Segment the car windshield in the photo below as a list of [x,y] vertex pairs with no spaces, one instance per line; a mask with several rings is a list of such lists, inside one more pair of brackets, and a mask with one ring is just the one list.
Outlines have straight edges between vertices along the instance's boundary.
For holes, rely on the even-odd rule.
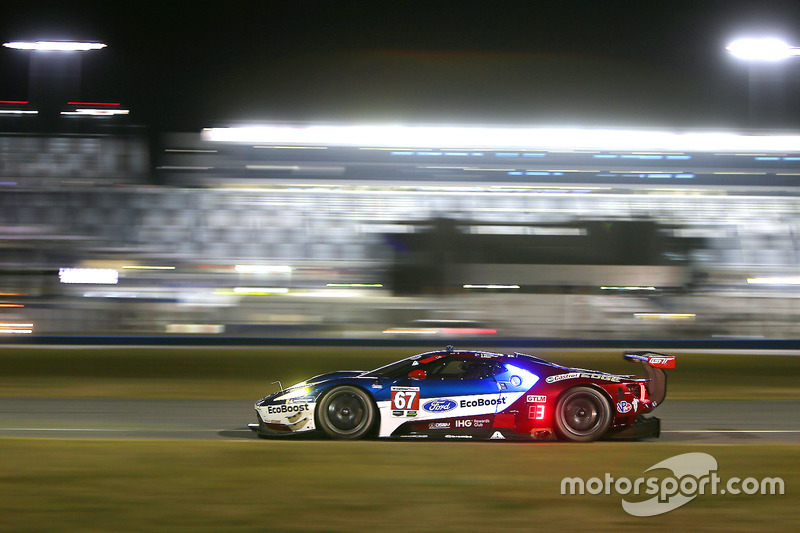
[[418,360],[419,356],[414,356],[409,358],[394,362],[374,370],[367,372],[362,376],[366,377],[394,378],[407,375],[416,360]]
[[455,356],[449,357],[444,357],[445,354],[426,358],[422,356],[433,356],[432,352],[413,356],[381,367],[363,374],[364,377],[388,378],[397,378],[406,377],[411,370],[418,369],[424,370],[429,377],[439,379],[481,379],[488,378],[504,370],[503,366],[498,363]]

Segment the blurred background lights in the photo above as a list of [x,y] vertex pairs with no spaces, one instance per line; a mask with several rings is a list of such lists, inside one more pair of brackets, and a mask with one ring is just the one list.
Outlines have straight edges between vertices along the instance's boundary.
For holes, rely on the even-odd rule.
[[778,61],[793,56],[800,55],[800,48],[794,47],[779,39],[775,38],[743,38],[730,43],[726,48],[727,51],[740,59],[757,61]]
[[0,324],[0,334],[29,334],[33,333],[33,323],[4,322]]
[[309,126],[266,125],[262,126],[240,126],[203,129],[202,140],[214,142],[257,144],[351,146],[414,148],[465,148],[490,150],[503,149],[567,150],[688,151],[739,152],[753,151],[766,152],[800,151],[800,135],[776,135],[740,134],[722,131],[690,131],[682,132],[574,127],[554,128],[422,126],[368,125]]
[[65,41],[13,41],[4,43],[3,46],[9,48],[22,50],[45,51],[85,51],[104,49],[107,45],[103,43],[95,42]]
[[61,268],[59,271],[59,279],[61,283],[68,284],[117,284],[119,276],[118,271],[113,269],[85,268]]
[[747,279],[747,283],[751,285],[800,285],[800,276],[777,276],[775,277],[755,277]]
[[291,273],[292,269],[291,266],[285,265],[258,265],[238,264],[240,265],[235,265],[234,270],[239,273],[252,273],[259,274],[282,273]]

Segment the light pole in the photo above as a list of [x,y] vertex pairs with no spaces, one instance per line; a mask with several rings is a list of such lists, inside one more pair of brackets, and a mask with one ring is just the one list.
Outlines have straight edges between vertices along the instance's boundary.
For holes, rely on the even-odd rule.
[[[778,79],[780,72],[777,63],[789,58],[800,56],[800,47],[793,46],[778,38],[770,37],[763,37],[759,38],[743,38],[733,41],[724,48],[734,57],[747,62],[748,74],[748,117],[751,127],[758,118],[758,110],[761,106],[760,92],[762,88],[758,82],[770,74],[772,82]],[[783,111],[782,101],[773,94],[769,99],[771,110],[779,112]],[[780,90],[781,96],[784,90]],[[776,83],[780,84],[780,79]]]

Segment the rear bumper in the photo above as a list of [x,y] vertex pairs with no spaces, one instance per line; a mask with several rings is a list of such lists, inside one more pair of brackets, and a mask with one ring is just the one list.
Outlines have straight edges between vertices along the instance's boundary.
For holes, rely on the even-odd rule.
[[660,435],[660,419],[656,417],[647,417],[640,414],[632,425],[616,430],[609,431],[602,439],[607,440],[638,439],[651,438],[658,438]]

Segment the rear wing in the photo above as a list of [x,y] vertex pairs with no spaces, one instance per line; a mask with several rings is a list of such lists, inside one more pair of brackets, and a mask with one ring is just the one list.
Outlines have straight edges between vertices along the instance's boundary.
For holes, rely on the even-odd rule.
[[644,351],[639,352],[625,352],[622,358],[633,361],[639,361],[653,368],[670,369],[674,369],[676,366],[676,356],[654,352]]
[[649,398],[656,404],[662,403],[666,396],[667,376],[663,369],[674,369],[676,366],[676,356],[647,351],[630,351],[623,353],[623,358],[630,361],[641,363],[645,370],[649,380],[646,387]]

